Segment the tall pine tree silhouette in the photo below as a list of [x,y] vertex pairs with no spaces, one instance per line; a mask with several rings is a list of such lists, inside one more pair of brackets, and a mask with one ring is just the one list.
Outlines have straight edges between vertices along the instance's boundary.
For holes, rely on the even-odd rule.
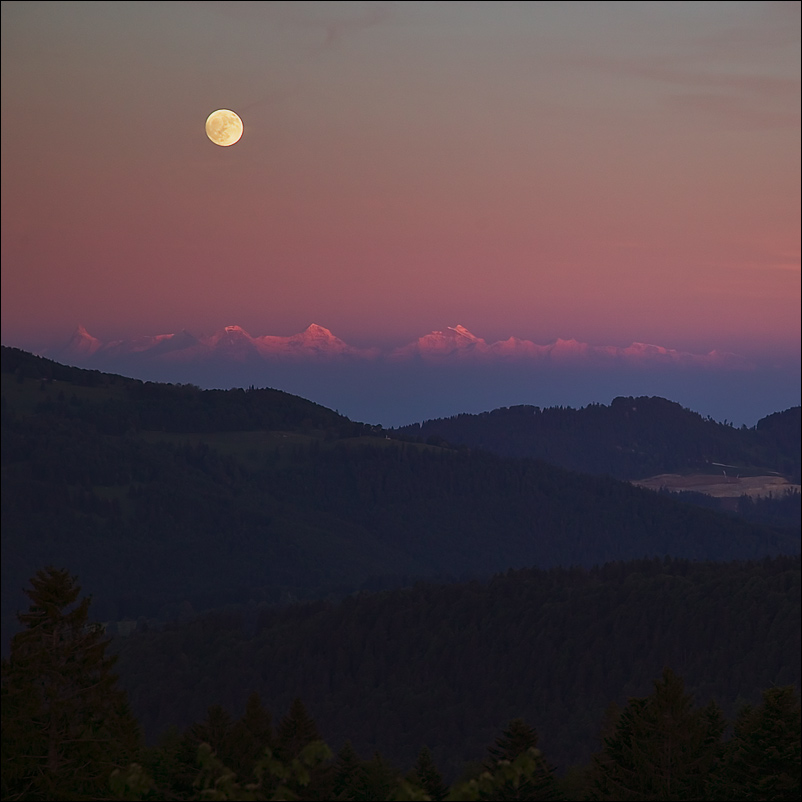
[[295,698],[292,703],[288,712],[279,723],[276,740],[276,754],[279,759],[287,761],[298,756],[303,748],[314,741],[320,740],[320,735],[315,722],[309,714],[300,698]]
[[360,779],[362,762],[349,740],[343,746],[337,754],[334,766],[334,773],[332,785],[333,794],[336,799],[351,799],[354,795],[353,790]]
[[691,696],[685,693],[683,680],[666,667],[661,678],[654,683],[655,691],[648,697],[631,699],[621,714],[611,735],[604,739],[604,749],[594,756],[591,774],[593,799],[639,800],[700,799],[705,797],[705,787],[709,773],[715,766],[721,752],[724,720],[720,710],[713,702],[703,708],[696,708]]
[[250,695],[247,701],[244,716],[234,725],[229,736],[231,768],[238,773],[250,777],[255,764],[265,754],[265,750],[273,744],[272,716],[264,707],[258,693],[254,691]]
[[764,691],[762,704],[757,707],[747,706],[740,711],[735,721],[733,737],[726,744],[722,761],[708,780],[708,798],[723,800],[796,800],[802,796],[802,779],[800,775],[802,724],[799,695],[793,686],[771,688]]
[[[549,765],[537,748],[538,738],[537,732],[518,717],[512,720],[496,741],[494,745],[488,748],[489,757],[484,763],[484,769],[498,777],[491,789],[480,794],[480,798],[498,800],[550,800],[559,798],[559,793],[554,776],[554,768]],[[532,769],[513,780],[504,780],[502,777],[504,765],[513,763],[526,753],[535,755]]]
[[31,579],[32,588],[25,591],[31,601],[29,612],[17,616],[26,629],[13,637],[9,659],[2,662],[2,798],[23,798],[76,799],[108,796],[110,774],[116,768],[123,768],[136,758],[140,743],[139,730],[112,669],[117,657],[105,654],[109,641],[104,638],[101,626],[88,622],[89,597],[77,602],[81,590],[76,579],[66,571],[47,566]]
[[435,764],[430,751],[427,746],[423,746],[419,752],[416,762],[410,777],[412,781],[417,783],[434,802],[440,802],[446,798],[449,789],[444,783],[442,777]]

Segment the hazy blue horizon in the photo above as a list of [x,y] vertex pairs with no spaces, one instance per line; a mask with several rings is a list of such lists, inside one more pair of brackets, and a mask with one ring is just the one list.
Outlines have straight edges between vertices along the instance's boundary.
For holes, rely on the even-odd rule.
[[335,410],[353,420],[391,428],[463,413],[477,413],[514,405],[582,407],[594,403],[608,404],[617,396],[660,396],[707,417],[738,426],[754,426],[760,418],[800,404],[801,371],[787,364],[775,368],[763,367],[752,370],[716,370],[702,367],[604,368],[582,365],[568,366],[491,363],[469,365],[377,362],[235,364],[237,363],[171,364],[106,359],[101,365],[78,359],[55,360],[147,381],[194,384],[204,389],[229,389],[233,387],[268,387],[294,394]]

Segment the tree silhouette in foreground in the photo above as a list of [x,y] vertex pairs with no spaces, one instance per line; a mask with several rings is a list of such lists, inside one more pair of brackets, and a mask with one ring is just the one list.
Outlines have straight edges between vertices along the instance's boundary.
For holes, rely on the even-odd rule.
[[117,676],[111,671],[117,657],[104,654],[109,644],[99,626],[88,623],[89,597],[77,602],[81,588],[67,571],[46,567],[31,579],[32,588],[25,591],[32,602],[28,612],[17,616],[25,629],[13,638],[9,658],[2,662],[2,796],[6,799],[81,799],[107,795],[110,772],[135,760],[140,745],[139,728],[129,709],[125,693],[117,687]]
[[720,709],[712,702],[704,708],[695,708],[692,697],[685,693],[683,681],[669,669],[665,669],[661,679],[655,681],[655,690],[649,697],[630,699],[610,736],[604,739],[604,749],[594,757],[591,773],[593,799],[635,800],[702,799],[706,797],[705,785],[710,771],[715,766],[721,750],[721,741],[725,724]]
[[412,783],[421,787],[433,802],[440,802],[445,799],[449,789],[444,783],[441,775],[435,764],[429,748],[425,746],[420,749],[415,765],[409,778]]
[[[538,738],[537,732],[520,718],[512,720],[496,741],[488,750],[489,756],[484,765],[486,772],[493,776],[495,781],[490,788],[480,791],[480,799],[509,800],[549,800],[558,799],[559,795],[554,776],[554,769],[546,761],[537,748]],[[516,762],[524,755],[532,760],[526,770],[506,777],[505,769],[516,766]]]
[[355,795],[355,789],[360,776],[362,762],[350,741],[346,742],[337,754],[335,764],[335,769],[333,781],[333,793],[336,799],[353,799]]
[[733,736],[726,744],[722,761],[710,782],[711,798],[725,800],[798,800],[802,794],[800,763],[802,759],[802,733],[799,696],[793,686],[771,688],[763,692],[763,701],[759,707],[746,706],[740,711],[735,722]]
[[2,799],[88,799],[327,800],[530,800],[567,798],[662,800],[682,799],[739,800],[795,800],[800,798],[800,701],[795,687],[772,687],[764,692],[761,706],[743,708],[736,719],[732,738],[723,743],[724,719],[715,702],[698,708],[677,675],[666,668],[650,696],[630,699],[623,711],[611,705],[603,733],[604,746],[587,769],[578,769],[567,783],[555,780],[554,770],[538,749],[538,733],[521,719],[513,719],[493,744],[482,767],[446,788],[427,748],[421,750],[414,768],[405,776],[376,751],[372,760],[363,761],[348,741],[335,759],[299,697],[273,731],[272,717],[255,692],[249,696],[243,717],[236,722],[222,706],[212,705],[205,719],[188,727],[183,735],[173,728],[153,749],[141,749],[138,727],[112,670],[115,659],[104,654],[108,645],[99,626],[88,622],[89,598],[79,601],[80,589],[68,572],[48,567],[31,578],[30,610],[18,617],[26,629],[12,640],[10,657],[2,663]]

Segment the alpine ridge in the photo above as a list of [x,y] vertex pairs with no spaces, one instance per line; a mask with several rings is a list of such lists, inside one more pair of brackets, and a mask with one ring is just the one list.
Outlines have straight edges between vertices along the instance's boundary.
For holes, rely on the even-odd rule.
[[349,345],[323,326],[313,323],[303,331],[290,336],[270,335],[253,336],[238,325],[229,325],[210,335],[195,336],[186,331],[102,342],[80,325],[65,345],[49,349],[44,355],[86,367],[105,367],[113,361],[177,363],[229,362],[233,363],[276,362],[385,361],[389,363],[419,362],[432,364],[514,362],[537,364],[581,364],[638,367],[662,366],[699,367],[729,370],[751,370],[755,365],[736,354],[714,350],[703,355],[635,341],[628,347],[593,345],[572,339],[559,339],[544,345],[512,336],[505,340],[489,343],[460,324],[441,331],[433,331],[403,346],[384,351],[378,348],[360,348]]

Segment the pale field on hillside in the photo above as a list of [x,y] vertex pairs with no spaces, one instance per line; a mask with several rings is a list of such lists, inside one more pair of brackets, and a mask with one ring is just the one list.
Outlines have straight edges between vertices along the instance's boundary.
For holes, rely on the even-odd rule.
[[672,491],[693,491],[720,498],[737,498],[743,495],[753,497],[773,495],[778,497],[788,491],[800,492],[800,485],[792,483],[782,476],[770,475],[739,477],[736,472],[732,475],[722,473],[718,475],[704,474],[681,475],[677,474],[662,474],[640,480],[634,480],[632,484],[654,490],[666,489]]

